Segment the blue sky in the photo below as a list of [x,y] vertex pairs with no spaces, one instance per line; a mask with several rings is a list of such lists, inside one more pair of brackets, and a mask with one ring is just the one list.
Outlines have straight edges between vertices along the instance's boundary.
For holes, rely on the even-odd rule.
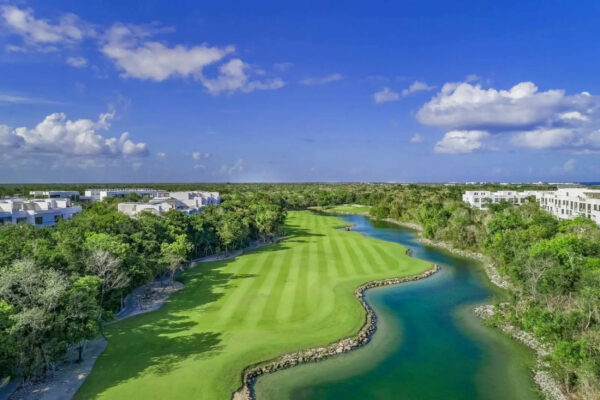
[[495,1],[311,2],[147,1],[143,2],[17,1],[0,1],[0,182],[247,181],[595,181],[600,179],[600,130],[599,87],[600,53],[598,49],[600,3],[593,1]]

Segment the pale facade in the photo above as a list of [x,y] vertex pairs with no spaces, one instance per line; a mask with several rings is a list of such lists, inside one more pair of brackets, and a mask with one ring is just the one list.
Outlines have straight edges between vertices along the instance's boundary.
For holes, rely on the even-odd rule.
[[590,219],[600,225],[600,189],[572,188],[564,188],[553,191],[544,192],[536,198],[541,207],[553,214],[557,217],[563,219],[574,219],[580,216]]
[[200,208],[207,205],[217,205],[221,203],[221,198],[218,192],[195,191],[187,192],[169,192],[169,197],[175,199],[182,201],[190,207]]
[[9,224],[28,223],[37,226],[52,226],[62,219],[69,219],[82,211],[81,206],[72,206],[70,198],[42,199],[31,200],[19,198],[12,198],[10,199],[0,199],[0,224],[11,223]]
[[174,210],[182,213],[188,215],[198,214],[202,212],[203,207],[211,205],[220,205],[221,199],[218,192],[169,192],[167,198],[154,198],[147,203],[133,202],[119,203],[118,210],[123,213],[130,216],[136,216],[143,212],[150,212],[157,215],[161,215],[169,211]]
[[490,204],[495,204],[504,202],[508,202],[512,204],[519,205],[524,204],[530,196],[537,197],[542,191],[485,191],[479,191],[467,191],[464,193],[462,198],[464,202],[468,203],[473,207],[482,209],[487,207]]
[[591,220],[600,225],[600,189],[578,188],[561,188],[557,190],[537,191],[499,191],[495,192],[485,191],[466,191],[463,195],[463,201],[475,208],[486,208],[489,204],[505,202],[509,202],[516,205],[520,205],[526,202],[526,198],[534,196],[540,207],[551,213],[560,219],[574,219],[580,216]]
[[101,189],[89,189],[85,190],[85,198],[94,201],[101,201],[107,198],[123,198],[133,193],[134,193],[141,197],[152,198],[168,198],[168,193],[164,190],[137,188],[109,189],[105,187]]
[[53,190],[51,191],[30,191],[30,196],[38,198],[69,198],[72,200],[78,201],[80,198],[80,193],[77,191],[63,191]]

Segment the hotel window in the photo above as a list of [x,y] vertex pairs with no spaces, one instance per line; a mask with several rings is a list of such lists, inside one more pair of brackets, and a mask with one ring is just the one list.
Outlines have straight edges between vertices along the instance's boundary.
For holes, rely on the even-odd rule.
[[35,219],[35,224],[38,225],[44,224],[43,223],[43,217],[39,216],[36,216]]

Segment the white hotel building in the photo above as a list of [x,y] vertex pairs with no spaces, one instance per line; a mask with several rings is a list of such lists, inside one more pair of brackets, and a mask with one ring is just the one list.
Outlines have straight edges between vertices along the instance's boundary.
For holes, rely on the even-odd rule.
[[40,199],[31,200],[19,198],[10,198],[8,199],[0,199],[0,224],[9,224],[28,223],[37,226],[52,226],[62,219],[69,219],[83,210],[80,206],[72,206],[70,198]]
[[202,212],[202,208],[206,206],[220,204],[221,198],[218,192],[202,192],[197,191],[193,192],[170,192],[167,197],[154,198],[147,203],[135,202],[126,202],[118,204],[118,211],[130,216],[136,216],[143,212],[150,212],[157,215],[161,215],[169,211],[174,210],[189,215],[198,214]]
[[71,200],[78,201],[80,198],[80,193],[77,191],[58,191],[53,190],[51,191],[30,191],[30,196],[37,198],[70,198]]
[[520,205],[526,202],[526,198],[534,196],[540,207],[551,213],[560,219],[574,219],[580,216],[590,219],[600,225],[600,189],[576,188],[562,188],[554,191],[499,191],[495,192],[485,191],[466,191],[463,195],[463,201],[468,203],[473,207],[481,209],[486,208],[489,204],[505,202],[509,202],[516,205]]
[[560,219],[573,219],[580,216],[590,219],[600,225],[600,189],[574,188],[563,188],[555,191],[549,191],[543,192],[536,197],[538,202],[542,208],[550,212]]
[[101,201],[107,198],[123,198],[133,193],[134,193],[141,197],[154,198],[168,198],[168,194],[165,190],[130,188],[117,189],[104,188],[100,189],[85,189],[85,198],[88,200],[97,201]]
[[494,192],[490,191],[466,191],[462,198],[464,202],[468,203],[473,207],[481,209],[486,208],[490,204],[495,204],[505,202],[509,202],[516,205],[520,205],[525,203],[529,197],[536,197],[544,191],[498,191]]

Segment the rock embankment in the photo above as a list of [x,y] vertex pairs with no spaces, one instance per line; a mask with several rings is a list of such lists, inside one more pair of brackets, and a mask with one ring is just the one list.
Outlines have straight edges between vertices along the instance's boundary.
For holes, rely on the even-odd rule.
[[[488,276],[488,277],[493,284],[504,289],[510,289],[511,287],[510,283],[499,274],[495,265],[487,260],[483,254],[466,250],[459,249],[445,242],[432,240],[425,238],[420,235],[418,241],[425,245],[441,248],[459,256],[474,259],[481,261]],[[400,221],[389,218],[383,218],[381,220],[421,232],[424,230],[419,224]]]
[[365,322],[363,326],[356,336],[343,339],[327,346],[308,349],[286,354],[270,361],[247,367],[242,374],[242,387],[233,394],[232,400],[254,400],[253,385],[257,378],[263,375],[305,363],[315,362],[353,350],[368,343],[377,327],[377,317],[370,305],[364,300],[364,292],[368,289],[378,287],[398,284],[423,279],[432,275],[440,269],[435,263],[432,268],[419,275],[401,278],[395,278],[373,281],[363,284],[356,289],[354,294],[366,311]]
[[[547,399],[556,400],[567,400],[567,397],[561,392],[560,386],[548,371],[548,363],[544,361],[546,357],[550,355],[550,349],[544,344],[537,340],[535,336],[516,327],[509,324],[505,324],[499,327],[505,333],[535,351],[537,355],[537,365],[533,370],[534,380],[544,394]],[[484,320],[491,318],[498,312],[502,312],[502,308],[503,304],[500,304],[500,311],[494,305],[480,305],[473,310],[477,316]]]

